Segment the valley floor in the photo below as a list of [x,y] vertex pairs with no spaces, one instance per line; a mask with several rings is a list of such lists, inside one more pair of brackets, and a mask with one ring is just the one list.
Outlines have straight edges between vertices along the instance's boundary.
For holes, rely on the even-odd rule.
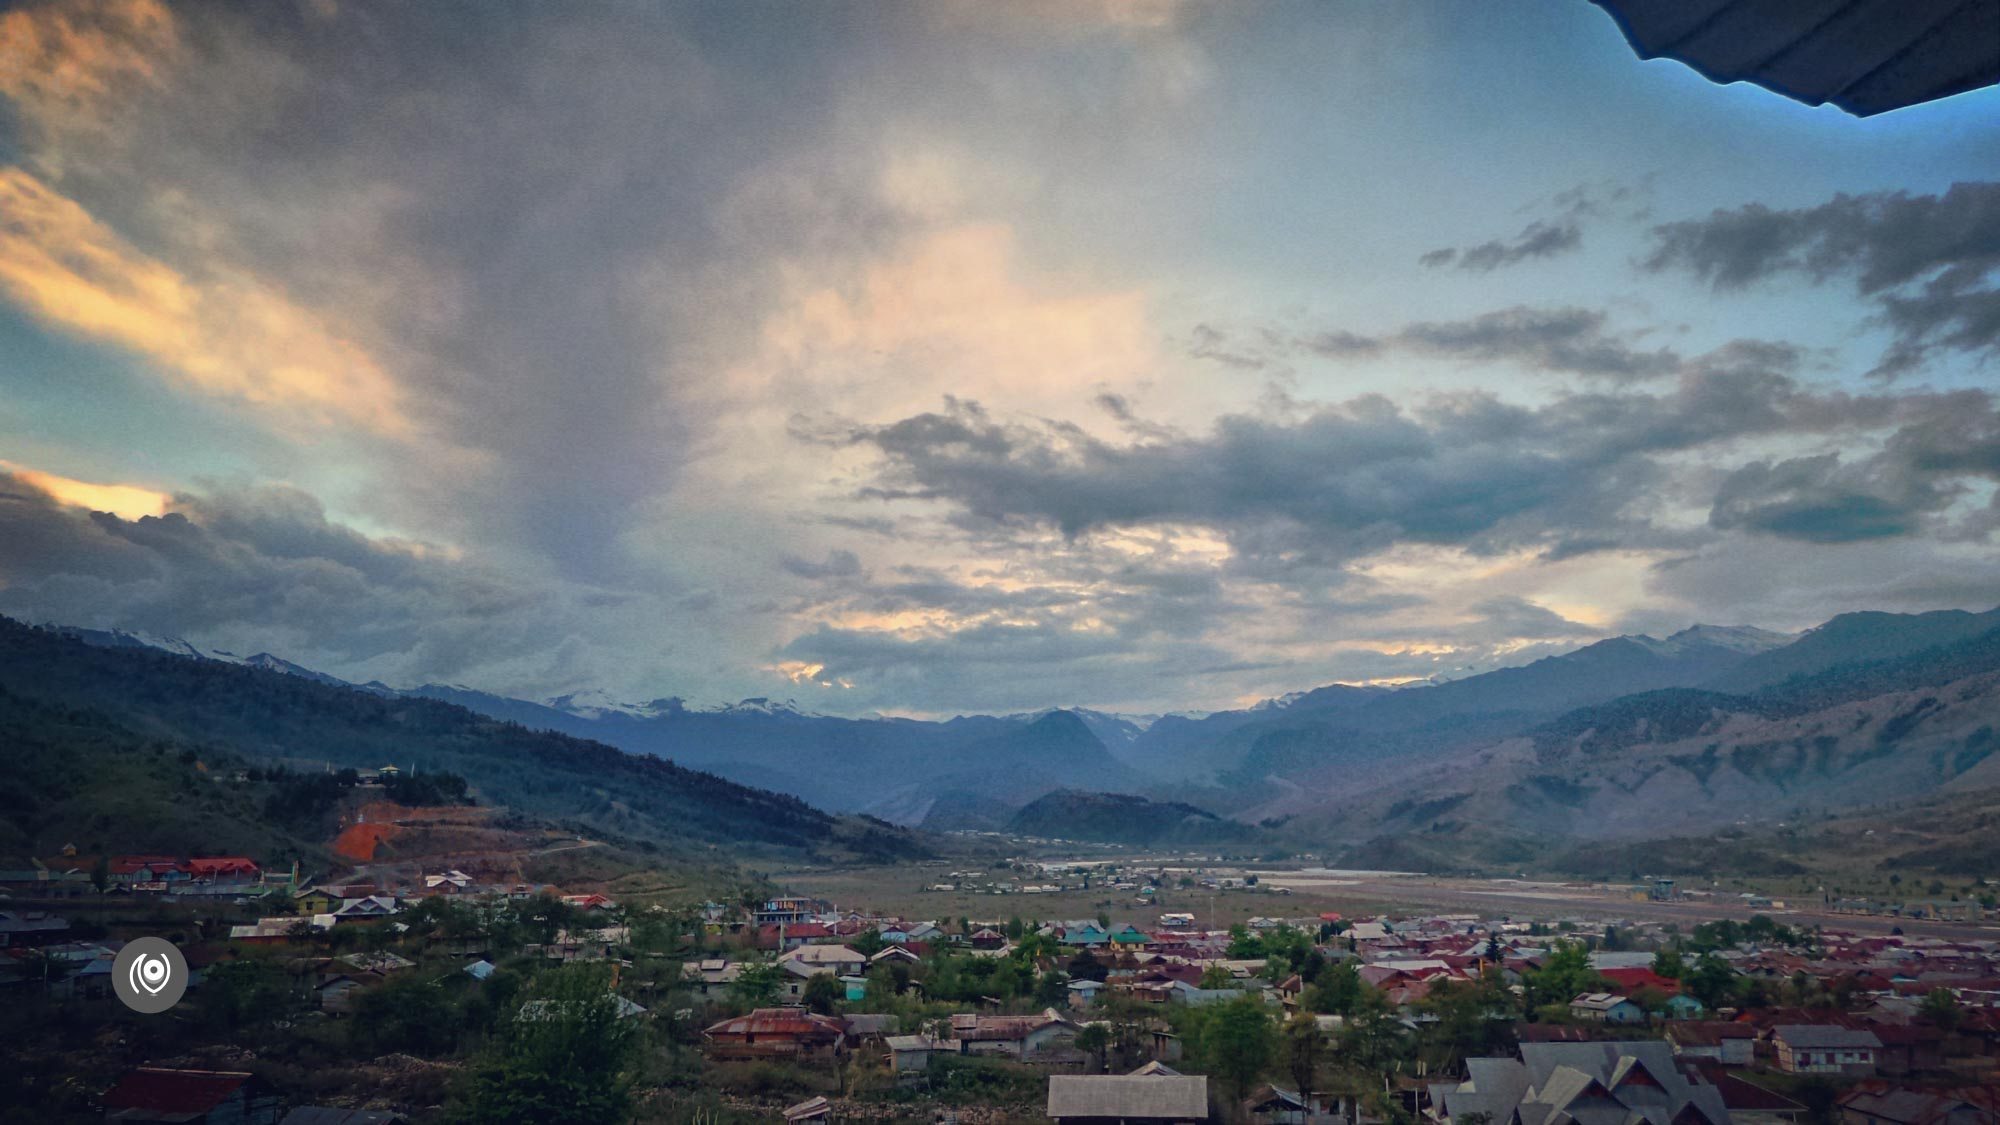
[[[773,872],[772,881],[789,890],[853,908],[913,918],[1002,921],[1012,916],[1040,920],[1105,916],[1114,927],[1129,922],[1144,928],[1155,925],[1160,913],[1182,911],[1195,914],[1203,927],[1224,928],[1261,916],[1299,917],[1331,912],[1351,916],[1439,909],[1529,920],[1677,922],[1690,931],[1698,923],[1724,918],[1744,921],[1764,913],[1794,926],[1838,929],[1865,935],[1902,934],[1971,940],[2000,938],[2000,925],[1839,912],[1824,908],[1817,893],[1809,899],[1774,899],[1772,905],[1753,906],[1736,899],[1737,890],[1678,901],[1653,901],[1638,897],[1632,885],[1544,880],[1491,879],[1380,872],[1337,872],[1259,867],[1239,868],[1210,864],[1208,869],[1258,875],[1258,888],[1164,890],[1152,901],[1143,903],[1128,893],[1097,887],[1038,894],[927,890],[944,876],[937,866],[899,865]],[[1150,856],[1168,867],[1195,866],[1192,861]]]

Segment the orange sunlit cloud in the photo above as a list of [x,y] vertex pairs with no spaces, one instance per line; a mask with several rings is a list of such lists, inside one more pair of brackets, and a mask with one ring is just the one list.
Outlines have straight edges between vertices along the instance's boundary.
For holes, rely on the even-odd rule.
[[159,0],[88,0],[69,4],[18,8],[0,15],[0,92],[42,128],[60,131],[101,129],[116,119],[114,100],[131,87],[143,88],[159,80],[163,62],[175,52],[177,34],[172,12]]
[[119,345],[152,359],[181,384],[201,393],[280,410],[309,422],[338,420],[389,436],[409,436],[413,429],[394,381],[366,353],[317,317],[251,277],[236,275],[198,281],[139,251],[71,200],[22,168],[0,169],[0,211],[11,220],[0,231],[0,292],[38,315],[71,331]]
[[171,500],[170,494],[140,486],[87,482],[27,468],[9,461],[0,460],[0,469],[64,504],[113,514],[128,520],[164,514]]

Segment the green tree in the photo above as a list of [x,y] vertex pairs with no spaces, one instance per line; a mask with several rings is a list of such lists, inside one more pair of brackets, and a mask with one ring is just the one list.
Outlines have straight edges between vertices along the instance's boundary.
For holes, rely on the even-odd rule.
[[1425,1035],[1444,1057],[1441,1061],[1455,1067],[1466,1058],[1490,1055],[1508,1046],[1512,996],[1501,985],[1497,974],[1489,974],[1475,981],[1461,982],[1446,980],[1434,982],[1419,1007],[1434,1018]]
[[1202,1036],[1203,1057],[1213,1074],[1230,1093],[1232,1102],[1241,1102],[1271,1063],[1275,1052],[1277,1035],[1271,1018],[1261,998],[1247,993],[1241,997],[1209,1007]]
[[728,991],[730,997],[738,1003],[753,1007],[767,1005],[776,999],[785,971],[774,963],[757,963],[742,966],[736,979],[729,984]]
[[1199,987],[1209,990],[1218,990],[1233,987],[1234,978],[1226,967],[1219,964],[1211,964],[1205,968],[1199,981]]
[[1669,946],[1656,951],[1652,966],[1653,972],[1662,977],[1678,980],[1682,978],[1688,970],[1681,954],[1677,948]]
[[1927,993],[1920,1005],[1919,1013],[1944,1031],[1954,1030],[1961,1021],[1963,1014],[1957,999],[1949,988],[1938,987]]
[[354,1038],[372,1055],[398,1052],[431,1057],[449,1051],[456,1042],[458,1020],[437,981],[421,981],[407,972],[361,994],[355,1007]]
[[95,890],[101,895],[107,892],[110,876],[109,860],[106,855],[100,854],[93,864],[90,873],[90,881]]
[[831,1015],[835,1007],[844,997],[844,990],[832,973],[820,972],[809,977],[804,988],[802,998],[806,1007],[817,1014]]
[[1524,982],[1532,1006],[1539,1007],[1554,1004],[1566,1004],[1578,995],[1602,989],[1604,981],[1590,966],[1588,951],[1580,941],[1562,940],[1554,944],[1547,959],[1541,968],[1526,975]]
[[1045,1007],[1055,1007],[1067,1003],[1069,978],[1067,974],[1057,970],[1051,970],[1040,975],[1035,986],[1035,1001]]
[[1326,968],[1306,994],[1307,1006],[1318,1013],[1347,1015],[1353,1012],[1360,1000],[1363,985],[1355,962],[1343,960]]
[[1300,1012],[1286,1022],[1283,1029],[1287,1070],[1302,1098],[1310,1106],[1313,1093],[1317,1087],[1317,1077],[1321,1054],[1322,1038],[1317,1022],[1312,1014]]
[[545,974],[537,983],[533,1003],[505,1022],[499,1041],[473,1069],[454,1116],[458,1121],[510,1125],[603,1125],[627,1120],[631,1111],[631,1069],[640,1045],[633,1022],[621,1019],[606,976],[594,966],[568,966]]
[[1075,1047],[1093,1060],[1093,1069],[1100,1071],[1106,1070],[1106,1059],[1111,1042],[1109,1026],[1102,1022],[1091,1022],[1080,1029],[1074,1041]]
[[1684,979],[1684,989],[1710,1010],[1729,1003],[1736,990],[1736,974],[1729,964],[1713,953],[1704,953],[1695,963]]

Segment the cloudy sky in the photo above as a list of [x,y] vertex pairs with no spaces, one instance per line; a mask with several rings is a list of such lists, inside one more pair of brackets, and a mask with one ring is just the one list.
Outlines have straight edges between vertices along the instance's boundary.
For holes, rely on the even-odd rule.
[[1583,0],[1185,4],[1167,0],[566,5],[89,2],[15,5],[0,20],[0,614],[171,633],[239,653],[267,650],[350,678],[453,682],[535,698],[592,686],[626,699],[789,697],[820,711],[930,714],[1080,704],[1136,711],[1217,707],[1331,681],[1398,681],[1513,663],[1612,634],[1710,622],[1798,629],[1848,609],[1988,608],[2000,602],[2000,404],[2000,91],[1859,120],[1634,57],[1607,16]]

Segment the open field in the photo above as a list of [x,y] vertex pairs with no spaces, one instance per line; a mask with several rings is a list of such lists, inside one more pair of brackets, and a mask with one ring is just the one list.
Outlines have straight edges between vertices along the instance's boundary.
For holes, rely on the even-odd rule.
[[1768,914],[1788,923],[1886,935],[1898,927],[1905,935],[2000,938],[2000,926],[1836,913],[1810,909],[1754,908],[1728,898],[1657,902],[1634,898],[1633,888],[1614,884],[1449,877],[1379,872],[1249,869],[1260,876],[1260,887],[1213,891],[1162,888],[1154,903],[1142,904],[1128,893],[1095,888],[1036,894],[1005,894],[929,891],[950,867],[899,865],[773,872],[772,879],[779,886],[851,907],[922,919],[1002,920],[1017,915],[1026,920],[1105,916],[1114,924],[1154,925],[1162,911],[1194,912],[1204,927],[1224,928],[1256,916],[1301,917],[1332,911],[1352,916],[1386,913],[1451,912],[1530,920],[1600,922],[1613,919],[1676,922],[1687,928],[1708,920]]

